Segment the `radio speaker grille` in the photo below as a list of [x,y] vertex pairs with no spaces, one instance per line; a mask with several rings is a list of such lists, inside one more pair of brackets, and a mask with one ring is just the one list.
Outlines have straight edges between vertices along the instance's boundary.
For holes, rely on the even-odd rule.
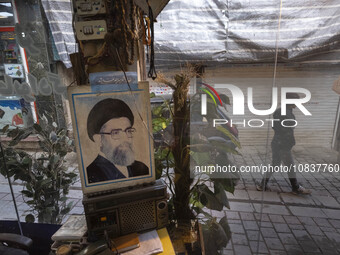
[[153,228],[157,228],[156,217],[155,201],[144,201],[146,202],[141,202],[120,207],[120,211],[121,227],[122,234],[126,234],[134,232]]

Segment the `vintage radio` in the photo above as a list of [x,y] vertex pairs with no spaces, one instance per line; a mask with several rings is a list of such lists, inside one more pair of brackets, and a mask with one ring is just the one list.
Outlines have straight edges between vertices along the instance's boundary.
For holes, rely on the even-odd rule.
[[145,230],[164,227],[168,221],[167,194],[167,187],[163,180],[156,180],[155,182],[145,185],[139,185],[134,187],[126,188],[122,190],[115,191],[111,194],[106,194],[92,197],[84,196],[83,203],[85,211],[88,230],[90,236],[98,237],[104,234],[105,230],[112,237]]

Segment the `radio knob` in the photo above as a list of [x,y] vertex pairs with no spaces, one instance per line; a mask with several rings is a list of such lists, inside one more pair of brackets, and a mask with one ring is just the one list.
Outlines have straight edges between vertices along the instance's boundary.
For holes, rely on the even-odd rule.
[[158,204],[158,208],[161,210],[162,210],[166,207],[166,203],[165,202],[161,202]]

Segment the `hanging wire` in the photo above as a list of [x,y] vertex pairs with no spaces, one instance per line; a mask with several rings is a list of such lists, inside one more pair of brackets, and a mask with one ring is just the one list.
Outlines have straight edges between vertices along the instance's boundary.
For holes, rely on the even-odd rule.
[[150,55],[150,68],[148,73],[148,77],[153,79],[154,81],[157,77],[157,75],[155,67],[154,52],[154,21],[153,12],[148,0],[146,0],[148,6],[149,12],[148,17],[149,15],[150,23],[151,36]]
[[[283,1],[281,0],[280,1],[279,17],[278,24],[278,29],[276,35],[275,51],[274,68],[273,73],[272,92],[270,105],[272,105],[273,91],[274,86],[275,88],[276,82],[277,65],[278,59],[278,45],[280,37],[280,32],[282,15],[282,11]],[[258,236],[256,253],[259,254],[260,242],[260,238],[262,223],[263,208],[264,204],[264,199],[265,185],[263,185],[263,188],[261,193],[261,197],[260,218],[259,231]],[[270,123],[268,123],[267,128],[266,149],[264,164],[265,165],[267,164],[268,156],[269,137],[270,127]],[[263,178],[266,179],[267,175],[266,171]]]

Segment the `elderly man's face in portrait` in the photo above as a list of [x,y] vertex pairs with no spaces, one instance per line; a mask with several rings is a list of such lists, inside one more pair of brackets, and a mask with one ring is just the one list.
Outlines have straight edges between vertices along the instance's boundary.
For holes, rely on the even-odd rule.
[[131,127],[131,124],[129,119],[125,117],[115,118],[108,121],[103,125],[96,140],[100,138],[100,149],[107,159],[113,163],[117,165],[126,166],[130,165],[134,162],[135,158],[133,147],[133,136],[135,129]]

